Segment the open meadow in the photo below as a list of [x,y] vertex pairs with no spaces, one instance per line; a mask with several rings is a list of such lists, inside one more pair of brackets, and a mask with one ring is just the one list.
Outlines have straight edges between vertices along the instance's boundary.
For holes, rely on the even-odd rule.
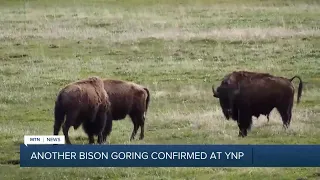
[[[151,95],[151,99],[145,126],[145,140],[129,141],[133,126],[129,118],[114,122],[110,140],[110,144],[320,144],[320,2],[309,0],[284,1],[276,0],[265,1],[259,0],[197,0],[156,1],[148,0],[81,0],[77,1],[47,0],[0,0],[0,125],[0,179],[6,180],[13,179],[84,179],[89,180],[112,179],[162,179],[197,179],[201,180],[248,179],[320,179],[320,168],[19,168],[19,146],[23,141],[23,135],[53,135],[53,113],[54,101],[59,90],[68,83],[94,75],[104,78],[112,78],[133,81],[149,88]],[[304,87],[300,104],[296,103],[298,80],[293,81],[296,88],[291,126],[286,132],[282,128],[282,122],[279,114],[274,108],[268,124],[266,116],[255,119],[252,129],[246,138],[239,138],[237,123],[224,118],[218,100],[212,97],[211,85],[218,86],[223,76],[235,70],[246,70],[269,73],[290,78],[297,74],[303,79]],[[69,132],[72,144],[87,144],[87,137],[81,128],[75,131],[71,128]]]

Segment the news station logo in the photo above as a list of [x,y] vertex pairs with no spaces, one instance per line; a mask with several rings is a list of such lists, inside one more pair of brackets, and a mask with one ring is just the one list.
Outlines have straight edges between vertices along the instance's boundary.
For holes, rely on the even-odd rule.
[[41,145],[56,144],[65,144],[65,138],[62,134],[62,136],[56,135],[25,135],[24,138],[24,143],[26,146],[29,145]]

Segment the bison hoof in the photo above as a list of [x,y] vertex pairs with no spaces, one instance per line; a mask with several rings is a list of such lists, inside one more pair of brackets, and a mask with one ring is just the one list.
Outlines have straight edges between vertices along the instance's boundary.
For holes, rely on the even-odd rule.
[[286,131],[289,127],[289,124],[284,124],[283,127]]
[[240,133],[239,132],[238,137],[242,137],[242,138],[246,137],[246,134]]
[[140,136],[139,139],[139,140],[143,140],[144,138],[144,136]]

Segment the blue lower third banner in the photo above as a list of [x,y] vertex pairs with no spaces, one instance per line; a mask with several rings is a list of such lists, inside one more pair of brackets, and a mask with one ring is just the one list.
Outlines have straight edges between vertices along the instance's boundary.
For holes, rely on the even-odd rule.
[[320,145],[28,145],[20,144],[20,166],[23,167],[320,167]]

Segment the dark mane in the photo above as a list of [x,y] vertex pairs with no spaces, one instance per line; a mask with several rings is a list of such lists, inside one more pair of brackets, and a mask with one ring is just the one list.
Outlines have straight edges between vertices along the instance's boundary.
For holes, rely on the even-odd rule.
[[255,77],[259,78],[266,77],[272,77],[274,76],[268,73],[260,73],[248,71],[235,71],[232,73],[236,73],[243,77]]

